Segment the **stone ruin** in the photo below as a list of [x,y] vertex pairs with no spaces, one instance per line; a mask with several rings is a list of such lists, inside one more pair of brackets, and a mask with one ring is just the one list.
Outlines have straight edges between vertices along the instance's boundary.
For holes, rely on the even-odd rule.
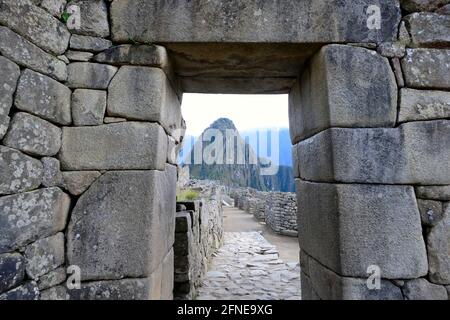
[[174,274],[174,298],[186,300],[194,299],[202,280],[208,269],[209,264],[213,255],[221,246],[223,242],[223,214],[221,197],[223,196],[224,192],[223,188],[215,185],[195,184],[200,191],[199,200],[178,202],[177,207],[174,251],[175,257]]
[[[184,123],[180,109],[183,92],[212,93],[290,93],[290,123],[298,202],[298,225],[302,268],[302,295],[304,299],[447,299],[450,282],[449,238],[450,214],[450,95],[450,9],[448,0],[304,0],[268,1],[244,0],[191,1],[103,0],[0,0],[0,299],[171,299],[173,294],[176,193],[176,151],[183,138]],[[365,284],[371,270],[380,270],[381,287],[372,290]]]
[[255,216],[259,220],[266,223],[274,232],[283,235],[296,237],[298,236],[297,225],[297,199],[295,193],[281,192],[263,192],[250,188],[238,188],[231,190],[230,195],[234,200],[235,207]]

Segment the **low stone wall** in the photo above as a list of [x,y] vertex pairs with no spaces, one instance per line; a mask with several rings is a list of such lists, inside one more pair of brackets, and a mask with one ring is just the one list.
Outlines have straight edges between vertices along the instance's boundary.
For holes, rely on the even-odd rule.
[[[209,261],[215,251],[222,245],[223,237],[223,214],[220,196],[220,190],[215,189],[202,192],[202,199],[197,201],[187,202],[179,202],[176,220],[176,228],[174,250],[174,267],[175,271],[174,278],[174,299],[193,299],[196,294],[196,290],[200,284],[203,277],[207,271]],[[205,198],[205,194],[210,196]]]
[[297,236],[297,208],[296,195],[293,193],[271,192],[262,192],[249,188],[238,188],[231,191],[230,195],[235,201],[235,207],[254,215],[259,221],[265,221],[272,230],[277,233],[289,236]]
[[265,220],[268,226],[277,233],[289,236],[298,236],[297,227],[297,210],[296,195],[293,193],[287,193],[275,192],[267,194],[266,209],[266,216]]

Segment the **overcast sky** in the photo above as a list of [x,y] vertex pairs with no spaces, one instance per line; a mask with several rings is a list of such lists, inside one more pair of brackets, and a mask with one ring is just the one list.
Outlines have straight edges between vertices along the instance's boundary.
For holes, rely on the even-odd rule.
[[182,110],[183,116],[187,124],[187,135],[199,136],[209,125],[219,118],[224,117],[231,119],[234,123],[239,131],[245,131],[250,129],[265,128],[288,128],[288,95],[231,95],[197,94],[183,94]]

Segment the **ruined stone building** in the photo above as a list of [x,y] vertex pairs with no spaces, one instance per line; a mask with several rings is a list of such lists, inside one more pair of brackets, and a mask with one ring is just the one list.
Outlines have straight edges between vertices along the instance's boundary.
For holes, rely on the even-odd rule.
[[[298,202],[298,229],[301,252],[302,299],[447,299],[450,282],[450,1],[446,0],[73,0],[0,0],[0,299],[173,299],[177,169],[176,152],[182,142],[185,126],[180,109],[183,93],[290,93],[290,123]],[[379,271],[382,287],[372,290],[365,282],[375,269]]]

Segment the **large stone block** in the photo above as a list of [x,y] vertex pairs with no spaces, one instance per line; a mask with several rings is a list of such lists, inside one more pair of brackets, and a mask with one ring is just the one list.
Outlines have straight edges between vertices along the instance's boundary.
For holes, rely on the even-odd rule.
[[164,260],[162,264],[162,268],[161,291],[161,300],[173,300],[174,278],[174,252],[173,247],[167,255]]
[[27,40],[5,27],[0,26],[0,54],[15,62],[20,65],[45,74],[60,81],[65,81],[67,77],[67,68],[65,63],[57,58],[46,52]]
[[151,298],[152,290],[152,278],[143,278],[141,279],[129,279],[106,281],[99,281],[83,283],[82,282],[80,290],[67,290],[70,300],[148,300]]
[[381,285],[380,289],[369,289],[367,282],[367,278],[357,278],[343,277],[330,270],[319,263],[314,259],[310,257],[309,262],[310,275],[309,280],[312,292],[322,299],[329,300],[403,300],[403,296],[400,288],[396,286],[388,280],[381,279]]
[[174,244],[176,169],[168,165],[165,171],[130,171],[108,172],[101,177],[82,195],[73,211],[67,238],[67,256],[69,265],[78,265],[82,270],[82,280],[115,279],[127,278],[148,277],[160,266],[167,253]]
[[97,171],[66,171],[62,173],[62,181],[61,186],[65,189],[71,194],[77,196],[85,192],[96,179],[101,176],[101,173]]
[[443,67],[450,65],[450,50],[426,49],[407,49],[407,55],[402,60],[402,66],[407,86],[409,87],[421,89],[425,88],[438,89],[450,89],[450,74],[447,67]]
[[448,296],[447,295],[446,288],[443,286],[436,285],[429,282],[425,279],[414,279],[416,280],[407,281],[403,289],[404,294],[407,300],[447,300]]
[[106,91],[81,89],[78,89],[74,91],[72,98],[72,109],[73,121],[76,126],[80,126],[99,125],[103,123],[106,107],[107,95]]
[[0,294],[18,285],[23,281],[25,274],[25,261],[22,255],[18,253],[9,253],[5,254],[0,254]]
[[450,45],[450,16],[433,13],[413,13],[405,18],[412,41],[412,46],[423,47],[444,47]]
[[441,185],[450,184],[450,146],[448,142],[450,135],[450,122],[442,119],[437,121],[415,122],[406,123],[395,129],[349,129],[331,128],[297,144],[296,147],[299,159],[299,168],[301,178],[308,181],[366,183],[398,184]]
[[450,185],[446,185],[448,186],[418,186],[415,188],[417,197],[423,199],[429,199],[441,201],[450,201]]
[[54,270],[65,262],[65,252],[64,233],[57,233],[56,235],[39,240],[27,246],[25,250],[26,266],[26,270],[27,274],[31,279],[38,280],[40,276],[42,276]]
[[107,89],[109,85],[111,80],[114,76],[118,69],[113,66],[104,65],[100,64],[84,62],[77,62],[69,64],[68,69],[68,78],[67,83],[70,88],[102,89]]
[[31,281],[26,283],[21,286],[11,290],[7,292],[0,295],[0,301],[3,300],[37,300],[39,297],[39,291],[37,286],[35,282]]
[[67,125],[71,124],[71,90],[64,85],[48,77],[28,69],[26,69],[21,75],[15,100],[15,106],[19,109],[25,111],[61,125]]
[[427,235],[427,248],[429,264],[429,278],[432,283],[443,284],[450,285],[450,259],[449,255],[450,249],[450,205],[447,205],[446,211],[444,214],[444,218],[433,227],[431,229]]
[[105,0],[72,0],[67,5],[68,7],[73,6],[78,6],[81,17],[81,22],[79,26],[68,26],[71,32],[77,34],[92,36],[104,37],[108,37],[110,33],[109,29],[108,14],[108,9]]
[[450,2],[449,0],[400,0],[402,8],[409,12],[420,11],[432,11]]
[[43,173],[43,164],[38,160],[28,156],[14,149],[6,147],[0,145],[0,195],[5,194],[9,194],[32,190],[37,188],[41,184]]
[[442,91],[421,90],[417,90],[405,88],[401,90],[401,94],[399,116],[399,122],[416,121],[424,120],[443,119],[450,118],[450,92]]
[[97,126],[93,127],[67,127],[63,128],[63,139],[61,150],[59,156],[63,170],[118,170],[141,169],[149,169],[164,170],[167,152],[167,137],[162,127],[155,123],[129,122]]
[[49,122],[27,113],[20,112],[15,114],[10,123],[10,128],[3,141],[4,145],[11,147],[32,155],[41,156],[52,156],[58,153],[61,146],[61,137],[62,133],[60,128],[54,125]]
[[[159,122],[169,133],[175,132],[176,129],[181,129],[181,111],[180,102],[165,74],[161,69],[146,67],[130,67],[126,66],[121,68],[112,81],[108,91],[108,99],[107,112],[109,116],[114,116],[123,117],[134,120],[142,120]],[[176,137],[179,141],[179,132]]]
[[392,40],[395,36],[400,18],[400,8],[397,1],[389,1],[377,2],[383,19],[380,30],[369,29],[368,19],[373,13],[369,7],[373,2],[365,0],[340,1],[338,5],[330,5],[329,1],[322,0],[314,1],[296,1],[298,0],[261,2],[254,0],[244,1],[231,0],[210,1],[206,0],[192,1],[181,0],[174,5],[168,2],[158,2],[142,0],[123,0],[113,2],[111,8],[112,34],[113,40],[120,43],[132,39],[141,43],[206,42],[255,42],[263,43],[270,42],[300,43],[323,42],[380,42]]
[[20,70],[18,66],[14,63],[4,57],[0,56],[0,73],[2,76],[0,79],[0,119],[8,116],[11,107],[13,102],[13,95],[16,89],[18,79],[20,75]]
[[0,199],[0,253],[15,250],[41,238],[48,237],[61,231],[65,228],[70,204],[70,198],[58,188],[49,188],[20,194],[2,197]]
[[308,68],[304,71],[299,83],[296,83],[291,93],[289,104],[291,139],[295,143],[313,134],[330,127],[394,127],[397,115],[397,87],[395,77],[390,67],[388,59],[381,56],[373,51],[358,47],[339,45],[330,45],[324,47],[312,60]]
[[0,24],[7,26],[11,29],[35,44],[39,47],[56,55],[64,54],[69,42],[70,34],[64,24],[41,8],[31,4],[29,0],[0,0]]
[[72,35],[70,42],[70,48],[77,50],[93,52],[99,52],[107,49],[112,46],[112,41],[105,39],[96,37],[77,35]]
[[343,276],[368,278],[367,269],[370,265],[376,265],[380,267],[382,277],[389,279],[403,279],[414,278],[426,275],[428,270],[427,259],[421,224],[420,215],[418,210],[413,188],[405,186],[333,184],[322,184],[297,181],[299,239],[301,248],[328,268]]

